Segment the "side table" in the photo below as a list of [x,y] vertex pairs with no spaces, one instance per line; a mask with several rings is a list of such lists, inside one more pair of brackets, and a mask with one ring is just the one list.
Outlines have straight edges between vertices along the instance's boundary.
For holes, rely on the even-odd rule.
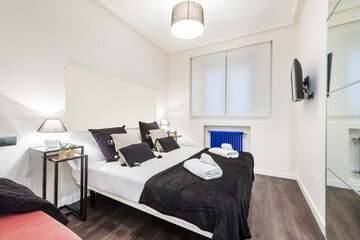
[[[72,208],[66,205],[62,207],[66,208],[70,211],[65,215],[72,214],[84,221],[86,221],[87,203],[86,205],[87,193],[87,184],[88,176],[87,178],[88,170],[88,155],[84,155],[84,146],[79,145],[75,145],[77,150],[78,149],[82,150],[80,154],[76,154],[74,158],[58,159],[58,152],[60,151],[60,147],[49,148],[45,146],[30,147],[28,151],[33,151],[38,152],[42,154],[43,166],[42,189],[42,197],[46,200],[47,175],[47,161],[54,162],[55,166],[54,181],[54,205],[58,205],[58,163],[61,162],[79,159],[81,159],[81,166],[80,201],[80,211],[78,212]],[[66,144],[69,145],[74,145],[72,144]]]
[[[29,151],[33,151],[42,153],[43,164],[43,168],[42,187],[42,196],[45,200],[46,199],[46,195],[47,177],[47,156],[51,153],[59,152],[60,151],[60,147],[49,148],[46,146],[37,146],[35,147],[31,147],[30,146]],[[75,145],[76,147],[76,149],[81,149],[81,154],[84,154],[84,146],[79,145]]]
[[176,141],[177,143],[177,139],[183,136],[180,134],[181,135],[177,134],[176,136],[174,136],[174,132],[167,132],[168,137],[172,136]]
[[59,159],[59,155],[57,153],[56,155],[52,155],[47,157],[47,160],[52,162],[55,164],[54,173],[54,205],[57,206],[58,202],[58,164],[62,162],[65,162],[78,159],[81,159],[80,180],[80,211],[77,211],[73,208],[67,205],[60,207],[60,209],[65,208],[69,210],[70,211],[65,214],[67,215],[72,214],[77,217],[83,221],[86,221],[87,211],[87,194],[88,166],[88,155],[84,154],[76,154],[75,157],[70,157],[63,159]]

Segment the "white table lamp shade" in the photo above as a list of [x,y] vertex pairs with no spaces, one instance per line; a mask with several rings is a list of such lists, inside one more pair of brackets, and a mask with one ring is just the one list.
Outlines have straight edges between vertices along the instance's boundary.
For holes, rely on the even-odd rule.
[[[37,131],[37,132],[46,133],[55,133],[66,132],[67,130],[66,128],[60,119],[46,119],[42,124]],[[50,148],[58,147],[60,143],[60,140],[58,139],[45,139],[44,142],[47,147]]]
[[168,120],[164,119],[160,121],[160,126],[169,126],[170,124]]
[[67,130],[64,125],[60,119],[46,119],[43,123],[39,128],[37,131],[38,132],[47,133],[51,133],[66,132]]

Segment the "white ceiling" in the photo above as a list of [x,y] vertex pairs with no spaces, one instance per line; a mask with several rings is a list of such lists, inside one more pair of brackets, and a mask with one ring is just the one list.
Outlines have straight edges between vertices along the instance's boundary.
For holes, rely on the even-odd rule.
[[172,35],[170,29],[172,8],[183,0],[97,0],[101,5],[113,13],[126,23],[136,30],[165,51],[169,53],[173,53],[218,42],[250,34],[284,26],[292,24],[296,15],[298,3],[304,0],[195,0],[203,6],[204,14],[205,29],[203,35],[195,39],[189,40],[178,39]]
[[329,0],[329,4],[328,2],[329,7],[328,12],[331,13],[335,7],[337,7],[336,8],[334,12],[338,12],[349,9],[353,8],[358,7],[360,6],[360,1],[358,0],[341,0],[339,3],[339,0]]

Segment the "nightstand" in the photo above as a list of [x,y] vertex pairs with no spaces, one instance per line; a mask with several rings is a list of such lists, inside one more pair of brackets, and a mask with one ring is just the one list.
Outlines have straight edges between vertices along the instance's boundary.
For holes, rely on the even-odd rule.
[[168,137],[172,136],[172,138],[173,136],[176,141],[178,141],[176,140],[184,135],[179,135],[178,133],[175,137],[173,134],[175,132],[167,132]]
[[88,155],[84,154],[76,154],[75,157],[69,157],[65,159],[59,159],[59,154],[55,154],[57,155],[52,155],[47,157],[47,160],[52,162],[55,164],[54,173],[54,205],[57,206],[58,200],[58,164],[62,162],[65,162],[74,160],[79,159],[81,160],[80,177],[80,211],[77,211],[71,207],[67,205],[60,207],[60,209],[65,208],[69,210],[69,212],[65,214],[67,215],[72,214],[80,219],[84,221],[86,221],[87,209],[87,191],[88,169]]
[[[56,152],[57,154],[60,150],[60,147],[49,148],[45,146],[37,146],[35,147],[31,147],[30,146],[29,151],[33,151],[42,153],[43,165],[43,169],[42,188],[42,194],[44,199],[46,199],[46,193],[47,175],[47,156],[52,153],[52,154]],[[84,154],[84,146],[78,145],[76,145],[76,149],[81,149],[81,154]],[[62,144],[65,145],[65,144],[66,143]]]

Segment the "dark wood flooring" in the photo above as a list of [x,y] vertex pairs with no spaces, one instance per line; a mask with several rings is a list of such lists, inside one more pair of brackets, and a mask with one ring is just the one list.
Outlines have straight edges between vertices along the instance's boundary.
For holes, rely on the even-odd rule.
[[327,186],[327,240],[353,240],[360,239],[360,196],[351,190],[340,188],[335,187]]
[[[253,239],[270,240],[293,240],[297,239],[308,240],[319,240],[324,238],[296,181],[260,175],[256,175],[256,179],[253,186],[250,210],[250,214],[248,220]],[[96,207],[88,207],[88,219],[85,223],[70,215],[68,227],[82,238],[90,240],[111,239],[118,239],[131,240],[135,239],[158,240],[168,240],[195,239],[196,235],[187,230],[147,214],[111,199],[96,194]],[[207,238],[200,236],[198,240],[206,240]]]

